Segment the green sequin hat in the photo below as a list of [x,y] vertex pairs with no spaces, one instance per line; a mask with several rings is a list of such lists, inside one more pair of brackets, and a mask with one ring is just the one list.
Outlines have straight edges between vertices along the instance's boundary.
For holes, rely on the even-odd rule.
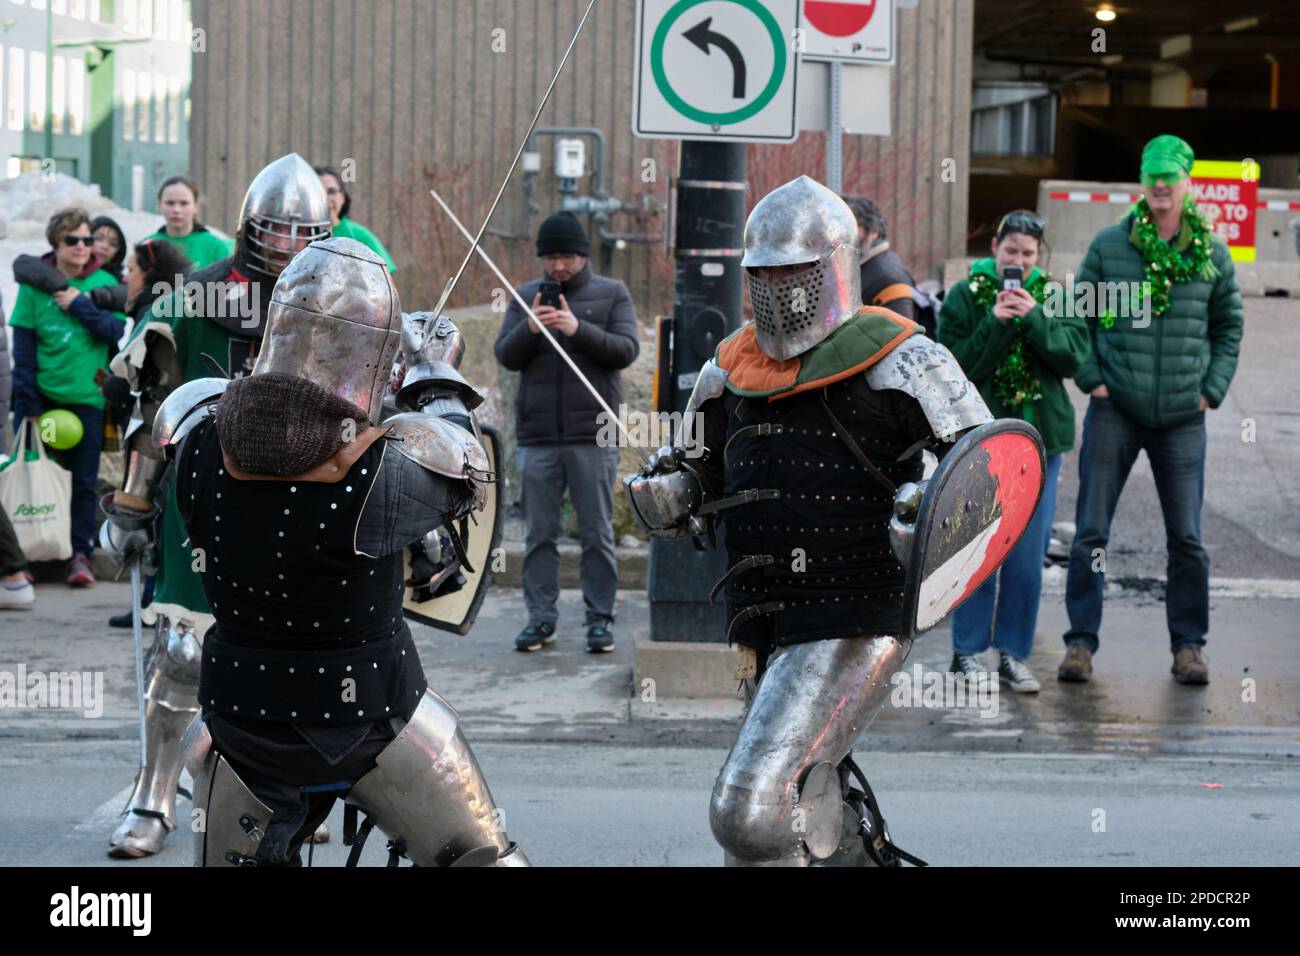
[[1163,134],[1153,138],[1147,143],[1142,152],[1140,172],[1143,177],[1162,177],[1175,175],[1182,179],[1189,175],[1195,159],[1193,150],[1187,142],[1175,135]]

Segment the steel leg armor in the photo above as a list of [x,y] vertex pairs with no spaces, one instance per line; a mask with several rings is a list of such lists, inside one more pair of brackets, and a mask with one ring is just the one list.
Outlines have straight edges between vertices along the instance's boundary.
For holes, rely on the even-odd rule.
[[353,786],[347,800],[365,812],[390,839],[403,845],[406,856],[419,866],[475,865],[528,866],[522,851],[505,836],[504,813],[496,808],[481,770],[459,726],[459,715],[442,697],[429,689],[414,714],[398,736],[376,759],[376,767]]
[[198,711],[197,700],[201,647],[191,627],[184,621],[174,624],[165,617],[159,616],[155,643],[146,666],[145,689],[145,763],[139,770],[121,822],[110,838],[109,855],[120,858],[137,858],[160,852],[168,830],[175,828],[175,797],[182,765],[181,741],[188,725]]
[[[376,766],[353,784],[346,799],[365,813],[405,856],[419,866],[529,866],[522,851],[506,837],[502,813],[495,805],[483,775],[459,725],[459,716],[443,698],[429,689],[408,723],[376,759]],[[210,867],[257,865],[257,847],[273,815],[213,748],[205,723],[197,719],[186,738],[186,762],[195,778],[195,806],[206,824],[196,828],[195,864]]]
[[757,688],[739,734],[717,779],[709,809],[712,832],[725,851],[728,865],[765,866],[806,866],[821,860],[857,865],[864,856],[859,828],[861,818],[854,796],[846,803],[844,781],[839,767],[888,696],[891,676],[903,665],[911,643],[882,636],[817,641],[785,648],[772,658]]

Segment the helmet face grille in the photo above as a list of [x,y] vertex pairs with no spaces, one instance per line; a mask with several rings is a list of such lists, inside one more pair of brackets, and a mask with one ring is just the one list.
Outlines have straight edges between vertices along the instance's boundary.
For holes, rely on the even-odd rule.
[[822,291],[825,268],[822,262],[817,262],[808,269],[775,281],[769,281],[750,273],[748,279],[755,324],[758,331],[767,337],[775,339],[791,337],[810,329],[820,314],[819,308]]

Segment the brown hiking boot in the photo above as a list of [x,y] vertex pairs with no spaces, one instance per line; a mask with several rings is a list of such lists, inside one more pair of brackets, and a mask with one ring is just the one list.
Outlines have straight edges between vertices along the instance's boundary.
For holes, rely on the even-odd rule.
[[1068,644],[1066,655],[1058,668],[1058,680],[1065,682],[1087,682],[1090,678],[1092,671],[1092,653],[1085,644],[1078,642]]
[[1200,646],[1185,646],[1177,651],[1174,655],[1174,662],[1170,670],[1179,684],[1204,685],[1208,683],[1208,659]]

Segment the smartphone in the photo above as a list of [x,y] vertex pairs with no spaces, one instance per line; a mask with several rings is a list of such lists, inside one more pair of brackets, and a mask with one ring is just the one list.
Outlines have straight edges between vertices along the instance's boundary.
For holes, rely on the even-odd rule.
[[560,299],[561,291],[561,284],[553,280],[545,280],[540,283],[538,291],[540,295],[540,305],[547,306],[557,309],[561,308],[561,303]]
[[1004,291],[1021,288],[1023,281],[1023,269],[1018,266],[1008,266],[1003,269],[1002,276],[1001,290]]

